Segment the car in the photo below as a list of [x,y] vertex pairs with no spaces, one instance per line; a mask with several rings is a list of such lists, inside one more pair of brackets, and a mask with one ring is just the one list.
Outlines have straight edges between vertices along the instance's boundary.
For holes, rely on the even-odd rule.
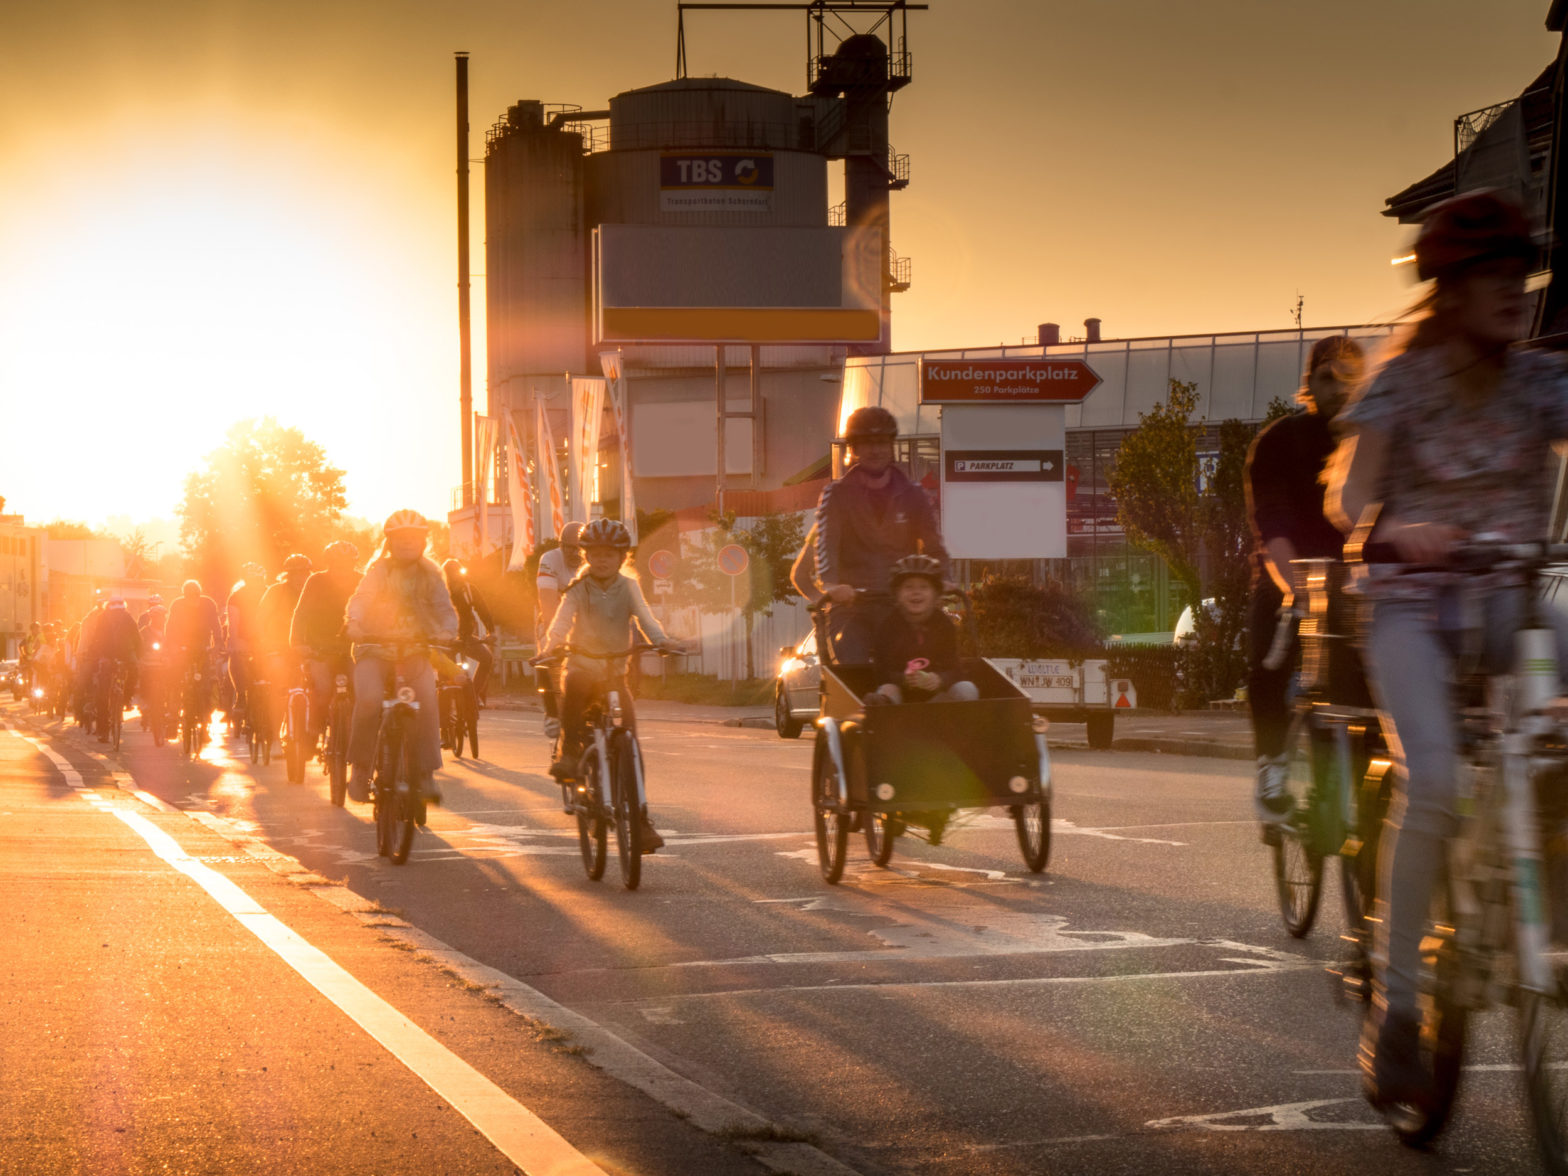
[[818,715],[821,668],[817,654],[816,633],[812,630],[794,646],[784,646],[779,650],[782,660],[776,681],[775,704],[775,728],[780,737],[788,739],[798,738],[807,723],[814,723]]
[[20,700],[23,696],[26,686],[20,667],[19,661],[12,659],[0,661],[0,691],[8,689],[12,692],[14,698]]

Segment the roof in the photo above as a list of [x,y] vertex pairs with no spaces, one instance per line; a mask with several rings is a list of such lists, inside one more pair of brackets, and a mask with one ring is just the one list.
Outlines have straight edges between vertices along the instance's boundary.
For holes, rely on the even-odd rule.
[[[1554,111],[1552,88],[1557,65],[1554,60],[1515,99],[1521,104],[1525,135],[1533,172],[1544,166],[1553,135]],[[1401,223],[1419,223],[1427,210],[1434,204],[1456,194],[1457,161],[1450,159],[1433,172],[1386,199],[1383,215],[1395,218]],[[1467,146],[1461,156],[1471,149]]]

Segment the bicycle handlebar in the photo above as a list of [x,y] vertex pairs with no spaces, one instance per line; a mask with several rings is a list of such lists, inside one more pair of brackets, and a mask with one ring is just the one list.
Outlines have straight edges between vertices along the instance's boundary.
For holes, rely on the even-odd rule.
[[530,666],[539,667],[558,663],[568,656],[579,656],[596,660],[609,661],[630,657],[645,652],[655,652],[662,656],[690,656],[686,651],[645,643],[639,643],[627,650],[608,653],[595,653],[569,645],[564,645],[549,653],[539,655],[529,660]]

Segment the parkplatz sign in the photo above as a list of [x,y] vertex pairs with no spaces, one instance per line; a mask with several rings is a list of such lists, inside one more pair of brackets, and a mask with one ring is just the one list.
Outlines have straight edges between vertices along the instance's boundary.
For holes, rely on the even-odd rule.
[[922,357],[920,364],[920,400],[924,403],[941,405],[941,499],[943,539],[952,557],[976,559],[1021,559],[1066,557],[1065,405],[1082,401],[1102,380],[1083,360],[1040,357],[956,359]]
[[920,396],[922,403],[934,404],[1077,403],[1086,397],[1102,380],[1085,361],[1073,359],[971,359],[951,360],[922,357],[920,364]]

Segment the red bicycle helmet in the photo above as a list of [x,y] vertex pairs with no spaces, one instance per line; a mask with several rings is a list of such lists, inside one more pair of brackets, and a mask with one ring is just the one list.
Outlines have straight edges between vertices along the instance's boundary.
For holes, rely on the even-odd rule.
[[1414,246],[1419,280],[1449,277],[1478,262],[1502,259],[1518,259],[1533,265],[1539,253],[1528,216],[1515,198],[1496,189],[1481,189],[1457,195],[1433,207],[1425,219]]

